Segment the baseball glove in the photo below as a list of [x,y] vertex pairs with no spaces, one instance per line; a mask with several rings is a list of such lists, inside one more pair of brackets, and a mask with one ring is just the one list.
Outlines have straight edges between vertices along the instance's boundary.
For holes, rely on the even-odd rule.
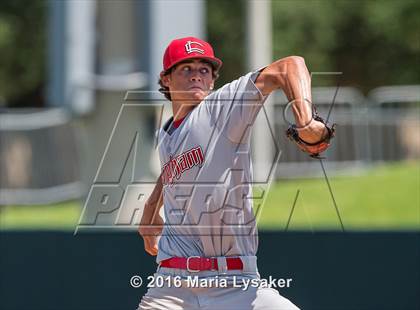
[[303,140],[299,136],[298,130],[296,125],[292,125],[286,130],[286,134],[289,139],[297,144],[297,145],[303,152],[308,153],[310,157],[320,159],[322,158],[319,155],[327,149],[330,145],[330,141],[335,135],[335,130],[336,124],[328,125],[326,121],[321,117],[317,113],[314,108],[313,115],[313,119],[322,123],[325,125],[325,130],[327,131],[327,135],[323,139],[318,142],[314,143],[309,143]]

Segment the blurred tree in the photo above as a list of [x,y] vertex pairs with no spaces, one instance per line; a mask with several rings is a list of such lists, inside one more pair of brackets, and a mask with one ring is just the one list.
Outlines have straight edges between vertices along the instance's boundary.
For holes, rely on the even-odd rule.
[[[420,84],[419,66],[420,44],[419,32],[420,26],[420,2],[415,0],[396,1],[392,0],[371,1],[315,0],[272,0],[274,59],[293,54],[305,56],[311,72],[342,71],[343,76],[318,76],[313,79],[314,85],[334,84],[340,79],[340,84],[357,86],[366,91],[374,87],[389,84]],[[0,105],[5,102],[9,106],[36,106],[43,105],[43,94],[46,77],[45,65],[47,44],[46,27],[48,2],[44,0],[25,1],[21,0],[6,0],[0,2]],[[246,32],[246,0],[207,0],[207,17],[208,39],[214,46],[217,54],[223,61],[222,74],[216,86],[221,85],[236,78],[245,72],[246,52],[245,48]]]
[[[366,91],[378,86],[393,84],[420,84],[419,64],[420,46],[419,30],[420,26],[420,2],[414,0],[396,1],[392,0],[370,1],[320,0],[272,0],[273,24],[273,54],[275,59],[291,55],[300,55],[305,57],[308,67],[313,72],[343,72],[343,75],[318,75],[313,77],[313,86],[336,84],[354,86]],[[245,30],[246,0],[207,0],[207,20],[209,39],[214,45],[216,52],[224,62],[221,78],[218,85],[231,80],[245,73],[245,43],[246,37]]]
[[340,82],[341,85],[347,85],[356,86],[366,91],[378,86],[393,84],[420,84],[419,64],[420,42],[419,38],[420,20],[420,2],[411,0],[401,1],[384,0],[380,1],[339,1],[325,0],[323,1],[273,1],[274,55],[279,58],[289,54],[300,54],[304,56],[311,71],[340,71],[344,73],[340,76],[318,76],[313,79],[314,85],[322,85]]
[[216,56],[223,61],[220,77],[216,83],[217,88],[243,75],[245,70],[246,53],[245,46],[245,27],[246,8],[244,0],[207,0],[207,20],[208,40],[214,47]]
[[20,1],[14,0],[0,1],[0,106],[3,105],[19,107],[26,106],[39,106],[44,104],[43,99],[43,86],[45,83],[46,70],[45,65],[47,44],[46,39],[46,22],[47,6],[48,2],[44,0]]

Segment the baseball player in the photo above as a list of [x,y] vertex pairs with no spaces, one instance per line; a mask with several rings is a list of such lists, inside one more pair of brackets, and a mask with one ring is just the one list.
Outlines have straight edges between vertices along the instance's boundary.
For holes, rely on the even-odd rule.
[[[250,129],[267,96],[277,89],[283,90],[292,105],[296,123],[288,129],[288,134],[300,148],[314,157],[327,148],[334,129],[327,126],[319,116],[313,117],[311,103],[311,82],[309,73],[302,58],[293,56],[281,59],[261,69],[247,74],[217,90],[212,91],[223,61],[216,57],[210,44],[193,36],[172,40],[166,50],[163,59],[163,70],[160,75],[160,90],[172,104],[173,115],[159,131],[158,141],[162,172],[152,193],[146,203],[138,231],[144,240],[145,250],[152,255],[157,255],[158,268],[154,276],[182,280],[177,282],[161,281],[149,289],[139,304],[140,309],[299,309],[273,288],[247,284],[258,284],[261,280],[258,272],[256,255],[258,244],[258,239],[252,207],[252,166],[250,152]],[[160,217],[159,211],[163,204],[165,221]]]

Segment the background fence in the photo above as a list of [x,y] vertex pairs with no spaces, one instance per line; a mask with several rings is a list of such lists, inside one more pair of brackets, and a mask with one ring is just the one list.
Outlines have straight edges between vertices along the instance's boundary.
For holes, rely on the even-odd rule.
[[[318,112],[324,117],[330,115],[329,122],[337,124],[336,138],[325,155],[328,159],[326,164],[330,173],[335,174],[339,173],[350,174],[372,163],[386,161],[394,161],[420,158],[420,86],[393,86],[391,87],[382,87],[372,90],[366,97],[355,88],[347,87],[335,88],[327,87],[313,88],[313,101],[317,106]],[[283,138],[288,125],[283,120],[283,111],[287,101],[283,94],[278,93],[275,102],[275,130],[282,153],[277,171],[277,177],[291,177],[312,176],[320,173],[319,164],[300,151]]]
[[6,111],[0,115],[0,205],[13,204],[37,204],[50,203],[72,199],[80,198],[84,190],[80,178],[80,150],[81,144],[78,130],[74,125],[70,116],[63,109],[31,110]]
[[[17,113],[10,111],[0,114],[0,205],[11,204],[37,204],[61,201],[82,197],[87,191],[80,179],[80,162],[86,152],[81,130],[64,110],[57,109],[38,111],[31,110]],[[351,174],[373,163],[387,161],[393,161],[420,158],[420,85],[382,87],[372,90],[366,97],[356,88],[345,87],[337,88],[324,87],[313,89],[313,100],[317,105],[319,113],[325,117],[331,112],[329,120],[338,124],[337,135],[331,147],[326,153],[326,164],[329,174]],[[287,100],[281,92],[277,92],[274,101],[275,121],[273,125],[276,139],[282,153],[277,167],[276,178],[312,177],[321,174],[319,163],[301,152],[285,138],[284,133],[288,125],[284,120],[283,113]]]

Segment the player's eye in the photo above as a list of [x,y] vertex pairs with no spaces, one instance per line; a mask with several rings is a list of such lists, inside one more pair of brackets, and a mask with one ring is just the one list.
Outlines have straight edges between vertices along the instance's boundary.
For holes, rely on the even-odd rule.
[[201,74],[205,74],[209,73],[209,69],[205,67],[203,68],[201,68],[200,71]]
[[191,70],[190,66],[184,66],[182,69],[182,71],[187,72],[191,71]]

